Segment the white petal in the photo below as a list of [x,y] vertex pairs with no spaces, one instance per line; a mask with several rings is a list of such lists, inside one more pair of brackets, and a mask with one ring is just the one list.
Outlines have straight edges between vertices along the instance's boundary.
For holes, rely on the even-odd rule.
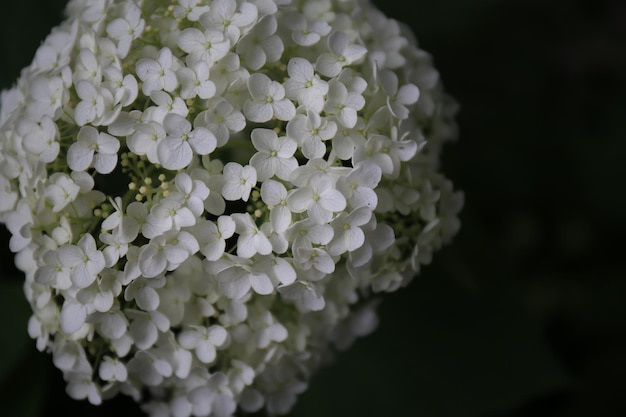
[[236,225],[233,219],[229,216],[220,216],[217,221],[218,228],[221,234],[224,239],[230,238],[235,232]]
[[265,274],[255,274],[250,276],[251,285],[255,292],[259,294],[264,295],[271,294],[273,291],[273,286],[269,277]]
[[236,299],[240,298],[247,294],[250,289],[250,279],[247,271],[234,267],[221,272],[218,276],[218,285],[221,292],[229,298]]
[[96,118],[97,114],[97,110],[95,106],[91,103],[86,101],[80,101],[76,106],[74,110],[74,120],[78,126],[83,126],[92,121]]
[[97,172],[101,174],[107,174],[112,172],[115,168],[117,164],[117,154],[105,154],[99,153],[94,156],[94,167]]
[[178,337],[178,342],[183,348],[188,349],[192,349],[196,347],[201,340],[201,334],[194,330],[187,330],[180,333]]
[[189,144],[183,140],[174,138],[170,139],[169,138],[160,142],[157,149],[159,160],[165,169],[176,170],[185,168],[191,163],[193,156],[193,152]]
[[324,53],[317,58],[315,69],[321,74],[328,77],[336,77],[340,73],[341,69],[341,65],[338,61],[336,56],[330,53]]
[[213,345],[218,346],[222,346],[225,342],[227,338],[228,334],[226,330],[222,326],[214,325],[210,327],[207,332],[208,334],[208,339]]
[[73,334],[81,328],[85,322],[86,318],[86,308],[79,304],[66,301],[64,303],[60,313],[59,321],[63,332],[67,334]]
[[194,151],[200,155],[207,155],[215,150],[217,142],[215,135],[209,130],[205,128],[199,127],[192,131],[189,135],[189,142]]
[[138,307],[145,311],[152,311],[157,309],[160,302],[160,299],[158,294],[154,288],[147,286],[145,286],[137,292],[135,297],[135,301]]
[[144,319],[138,319],[130,323],[129,329],[136,346],[139,349],[148,349],[157,341],[158,337],[158,333],[157,329],[155,325],[149,321]]
[[307,60],[303,58],[296,57],[289,60],[287,69],[289,76],[299,81],[308,81],[312,80],[314,73],[312,64]]
[[269,240],[262,232],[258,232],[258,233],[254,235],[254,244],[258,253],[262,255],[269,255],[272,251],[272,246]]
[[157,276],[166,270],[167,260],[158,250],[154,245],[146,245],[141,248],[138,261],[139,265],[139,269],[142,275],[148,278],[152,278]]
[[96,279],[96,274],[93,274],[89,269],[87,263],[80,263],[73,267],[70,273],[70,278],[73,284],[78,288],[85,288],[91,285]]
[[339,212],[344,210],[346,206],[346,201],[343,195],[337,190],[328,190],[320,196],[319,204],[325,209],[332,212]]
[[292,119],[295,116],[296,112],[294,104],[287,98],[281,100],[275,101],[272,104],[274,116],[279,120],[288,121]]
[[67,155],[67,161],[69,168],[75,171],[83,171],[87,169],[91,164],[93,160],[94,153],[94,149],[83,146],[80,142],[75,142],[69,147]]
[[376,209],[378,202],[378,197],[375,191],[369,188],[363,187],[358,187],[355,191],[350,199],[350,203],[353,208],[363,207],[367,207],[371,209]]
[[285,200],[287,196],[287,192],[285,188],[282,184],[274,180],[264,181],[261,187],[261,196],[263,201],[268,205],[275,205],[280,204],[281,201]]
[[211,363],[215,359],[216,355],[216,351],[214,346],[206,341],[203,341],[197,345],[195,351],[196,355],[201,362],[206,363]]
[[97,293],[93,301],[95,309],[100,312],[106,312],[110,310],[114,302],[114,298],[112,292],[108,291],[103,291]]
[[114,313],[109,313],[104,316],[100,324],[100,328],[103,336],[112,339],[119,339],[125,333],[127,328],[125,321],[120,314]]
[[297,276],[295,269],[288,262],[282,258],[276,258],[275,261],[276,263],[273,268],[274,269],[274,273],[280,281],[282,285],[288,285],[294,282]]
[[372,216],[372,210],[367,207],[361,207],[354,210],[346,217],[346,221],[350,223],[350,225],[355,226],[362,226],[368,223]]
[[259,102],[248,100],[244,105],[244,113],[247,118],[251,121],[261,123],[269,121],[274,115],[274,110],[271,104],[264,101]]
[[244,258],[250,258],[256,254],[257,250],[254,239],[252,235],[240,235],[237,242],[237,255]]
[[351,252],[359,248],[364,244],[365,238],[363,231],[359,227],[355,227],[345,232],[345,237],[347,246],[347,250]]
[[420,91],[418,87],[412,84],[404,84],[399,90],[397,96],[397,100],[401,103],[407,105],[413,104],[418,101],[420,95]]
[[311,189],[307,187],[299,188],[294,191],[290,192],[287,198],[288,207],[294,212],[299,213],[306,211],[313,203],[313,193]]
[[276,233],[280,233],[284,232],[288,228],[291,223],[292,219],[291,211],[285,206],[278,205],[273,207],[270,212],[270,219],[272,227]]

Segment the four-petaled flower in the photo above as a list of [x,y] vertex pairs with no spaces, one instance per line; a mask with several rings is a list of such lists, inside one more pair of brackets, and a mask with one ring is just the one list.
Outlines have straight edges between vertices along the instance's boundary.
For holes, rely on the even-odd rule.
[[83,171],[89,168],[92,163],[96,171],[101,174],[107,174],[113,171],[117,163],[117,152],[120,147],[119,141],[114,137],[104,132],[100,132],[95,128],[91,126],[83,126],[79,132],[77,137],[77,141],[70,146],[67,157],[68,166],[73,170],[78,171]]

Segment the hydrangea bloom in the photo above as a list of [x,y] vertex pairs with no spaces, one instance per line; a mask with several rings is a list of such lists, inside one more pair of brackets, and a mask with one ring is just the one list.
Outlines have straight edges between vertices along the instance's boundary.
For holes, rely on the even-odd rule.
[[174,4],[156,0],[71,0],[66,8],[67,19],[51,32],[12,89],[2,92],[0,112],[0,219],[13,234],[9,244],[25,277],[25,293],[33,311],[27,330],[40,350],[49,352],[66,379],[68,395],[97,404],[120,393],[134,397],[151,417],[231,416],[238,410],[253,412],[265,408],[270,415],[287,413],[314,373],[334,348],[343,348],[375,328],[374,296],[406,286],[458,230],[462,197],[438,169],[442,143],[455,137],[455,103],[446,95],[430,58],[405,26],[385,16],[366,0],[180,0]]

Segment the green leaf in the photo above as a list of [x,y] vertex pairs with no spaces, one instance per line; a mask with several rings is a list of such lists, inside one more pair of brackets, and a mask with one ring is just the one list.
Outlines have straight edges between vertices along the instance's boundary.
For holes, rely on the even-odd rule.
[[3,382],[5,378],[16,366],[24,355],[31,340],[30,339],[27,332],[27,325],[31,312],[30,308],[24,294],[22,284],[18,282],[0,282],[0,326],[2,330],[0,333],[0,382]]

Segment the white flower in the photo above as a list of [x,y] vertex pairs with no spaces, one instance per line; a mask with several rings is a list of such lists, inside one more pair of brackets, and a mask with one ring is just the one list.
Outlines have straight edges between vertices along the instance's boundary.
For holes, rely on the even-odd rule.
[[356,148],[352,159],[355,165],[362,161],[370,160],[378,165],[381,169],[383,174],[392,177],[397,177],[399,170],[402,161],[408,161],[415,155],[418,150],[418,144],[411,140],[397,141],[393,141],[388,137],[382,135],[374,134],[369,137],[364,145]]
[[138,307],[144,311],[149,312],[156,310],[159,306],[160,300],[158,293],[156,289],[165,285],[165,281],[162,277],[154,279],[147,279],[142,277],[135,280],[127,286],[124,292],[124,297],[125,301],[135,301]]
[[100,84],[102,77],[102,68],[94,52],[87,48],[81,48],[78,55],[78,59],[74,69],[73,78],[76,84],[80,79],[94,84]]
[[335,137],[337,130],[337,126],[335,122],[322,117],[316,112],[311,111],[306,114],[299,114],[289,121],[287,125],[287,135],[297,141],[305,157],[311,159],[322,158],[326,152],[326,146],[324,142]]
[[285,88],[287,97],[298,102],[306,108],[319,113],[322,109],[324,104],[324,97],[328,91],[328,83],[315,74],[313,66],[309,61],[303,58],[296,57],[290,59],[287,67],[287,71],[290,78],[285,81]]
[[178,341],[183,348],[188,349],[194,349],[197,358],[204,363],[212,363],[216,357],[216,347],[220,347],[226,342],[227,334],[226,330],[222,327],[218,325],[213,325],[209,327],[195,326],[190,326],[190,329],[182,331],[178,337]]
[[175,270],[182,263],[199,250],[199,245],[195,237],[188,232],[184,231],[177,232],[173,230],[155,237],[146,245],[141,248],[138,261],[140,270],[143,276],[150,278],[156,277],[167,271]]
[[387,94],[387,105],[391,113],[397,118],[402,120],[409,117],[409,109],[406,107],[415,103],[418,101],[420,93],[418,87],[413,84],[405,84],[398,88],[398,76],[392,71],[386,69],[379,72],[378,75],[379,81],[383,89]]
[[294,251],[300,248],[311,248],[315,245],[325,245],[329,243],[333,237],[333,228],[327,224],[319,224],[309,218],[293,223],[287,231],[287,236],[292,245]]
[[215,62],[211,69],[210,78],[216,85],[216,96],[222,96],[226,90],[230,88],[232,84],[237,82],[239,80],[246,80],[250,74],[246,69],[241,67],[239,55],[231,52],[217,62]]
[[325,36],[329,34],[332,28],[327,22],[321,19],[310,20],[300,14],[295,13],[290,15],[286,22],[287,26],[292,32],[291,38],[299,45],[308,47],[316,44]]
[[67,159],[70,169],[77,171],[83,171],[89,168],[92,163],[97,172],[101,174],[107,174],[113,171],[117,163],[117,151],[119,150],[120,144],[116,138],[104,132],[98,132],[98,130],[90,126],[83,126],[78,134],[77,141],[71,145],[68,151]]
[[162,125],[157,122],[149,121],[144,123],[139,123],[134,126],[134,132],[127,139],[127,145],[132,152],[138,155],[146,155],[149,161],[153,163],[158,163],[159,159],[157,153],[158,144],[166,137],[166,132]]
[[98,91],[94,85],[88,81],[83,80],[79,80],[75,86],[77,94],[81,100],[77,105],[74,112],[74,119],[79,126],[83,126],[97,118],[101,117],[104,112],[104,98]]
[[236,213],[231,216],[235,222],[236,226],[235,230],[239,235],[237,242],[237,255],[246,258],[250,258],[256,254],[267,255],[272,252],[272,246],[269,240],[262,231],[260,231],[248,213]]
[[160,90],[151,91],[150,97],[151,101],[155,103],[158,106],[150,106],[144,111],[141,117],[142,121],[154,121],[162,125],[166,116],[171,113],[177,114],[183,117],[187,117],[189,110],[181,97],[173,97],[169,94]]
[[171,50],[166,47],[160,50],[155,60],[144,58],[137,61],[136,68],[137,75],[142,81],[142,91],[145,95],[149,95],[154,91],[163,90],[171,92],[179,85],[173,68],[174,60]]
[[382,170],[378,165],[370,161],[365,160],[356,164],[353,170],[346,176],[339,179],[337,183],[337,187],[347,199],[349,204],[352,208],[356,208],[364,206],[375,209],[378,203],[378,197],[374,190],[380,182],[382,175]]
[[348,35],[343,32],[332,32],[328,38],[328,46],[329,52],[322,53],[318,58],[316,64],[316,70],[327,77],[334,77],[338,75],[343,67],[349,65],[363,57],[367,51],[365,47],[355,44],[351,44]]
[[179,0],[173,9],[173,13],[175,17],[180,19],[185,18],[191,21],[198,21],[201,15],[202,15],[210,10],[209,6],[205,5],[200,5],[201,0]]
[[49,78],[42,76],[38,76],[30,81],[28,92],[32,100],[27,108],[27,116],[32,120],[38,120],[43,116],[47,116],[56,120],[59,117],[62,107],[68,98],[68,94],[65,90],[65,81],[60,77]]
[[58,258],[62,266],[70,268],[70,278],[73,284],[78,288],[84,288],[90,285],[95,281],[98,274],[102,271],[105,266],[105,262],[104,255],[97,248],[95,240],[91,234],[84,234],[76,245],[68,244],[59,248]]
[[195,224],[196,218],[189,208],[185,207],[181,202],[171,198],[167,198],[152,206],[152,207],[142,226],[142,234],[149,239],[156,237],[170,230],[179,230],[183,227],[191,226]]
[[268,310],[250,318],[250,326],[255,332],[256,346],[260,349],[265,349],[273,342],[282,342],[287,338],[288,334],[287,329],[279,322],[275,318]]
[[[52,204],[52,212],[59,212],[76,199],[80,190],[80,186],[74,182],[74,180],[69,176],[63,173],[56,173],[50,176],[49,183],[43,193],[43,197]],[[8,226],[14,222],[7,222]]]
[[196,127],[200,126],[208,129],[216,135],[217,147],[221,147],[227,143],[231,134],[238,132],[244,129],[246,124],[245,118],[241,112],[237,110],[227,101],[219,97],[216,101],[210,101],[214,105],[209,107],[209,109],[202,112],[197,116],[194,122]]
[[62,289],[67,289],[71,287],[72,283],[70,279],[70,269],[63,266],[58,257],[58,251],[54,250],[49,250],[42,255],[43,265],[36,270],[34,278],[35,282],[42,285],[50,285],[55,288]]
[[215,85],[209,78],[209,65],[204,61],[197,61],[192,64],[190,68],[185,67],[181,68],[177,71],[177,76],[182,86],[181,93],[180,92],[182,98],[187,99],[193,98],[197,96],[202,99],[208,99],[214,96],[216,90]]
[[240,199],[247,201],[250,195],[252,187],[257,183],[257,174],[255,168],[248,165],[244,167],[237,163],[233,162],[229,162],[224,167],[224,172],[223,174],[225,182],[222,190],[222,194],[226,200],[234,201]]
[[333,238],[328,244],[328,253],[332,256],[336,256],[346,252],[352,252],[362,246],[365,240],[365,235],[360,226],[367,224],[372,216],[372,210],[366,206],[362,206],[349,213],[342,212],[335,218],[331,224],[334,230]]
[[126,209],[126,214],[123,210],[121,200],[118,196],[115,200],[111,201],[112,206],[117,210],[102,222],[101,228],[106,231],[110,230],[114,230],[114,237],[118,243],[129,243],[135,240],[148,214],[145,204],[137,202],[130,203]]
[[236,47],[236,52],[243,57],[245,63],[251,70],[258,70],[266,64],[278,61],[282,55],[284,48],[283,42],[279,36],[275,34],[278,26],[276,19],[273,15],[266,15],[261,18],[250,32],[241,38]]
[[348,90],[344,84],[336,79],[329,81],[329,87],[328,98],[324,106],[324,111],[335,116],[341,125],[347,128],[353,128],[357,123],[357,112],[364,107],[365,103],[363,96],[356,92]]
[[261,187],[261,197],[263,201],[267,205],[270,210],[270,222],[275,232],[282,233],[290,226],[292,220],[292,216],[291,212],[287,206],[287,201],[288,193],[284,185],[277,181],[269,180],[263,183]]
[[296,281],[295,283],[285,286],[278,287],[278,291],[282,296],[295,302],[299,309],[306,311],[321,311],[325,306],[325,300],[323,296],[318,293],[312,285],[302,281]]
[[194,414],[201,416],[213,415],[217,417],[231,417],[235,411],[237,406],[232,393],[227,384],[228,379],[223,373],[218,372],[211,375],[206,382],[193,389],[189,394],[188,397],[193,406]]
[[23,141],[22,145],[26,151],[38,156],[41,161],[47,163],[54,161],[58,155],[60,147],[58,140],[59,136],[58,127],[51,118],[47,116],[43,116],[40,120],[34,121],[27,119],[23,119],[17,126],[19,134],[23,137]]
[[234,220],[229,216],[219,216],[216,223],[209,221],[199,223],[195,229],[195,232],[200,245],[200,252],[205,255],[207,260],[212,261],[219,259],[224,252],[226,245],[226,240],[234,235],[236,226]]
[[114,102],[118,103],[122,106],[127,106],[134,102],[138,94],[138,84],[136,78],[131,74],[124,75],[121,68],[117,65],[113,64],[103,69],[104,80],[102,86],[110,90],[114,97]]
[[105,381],[118,381],[123,382],[127,380],[128,374],[125,364],[121,361],[116,358],[113,358],[109,356],[104,356],[98,370],[100,378]]
[[251,138],[253,145],[258,151],[250,160],[250,164],[257,170],[257,180],[262,182],[274,176],[284,180],[288,180],[291,173],[294,169],[298,167],[298,163],[294,156],[298,144],[288,137],[278,137],[273,130],[256,128],[252,131]]
[[101,405],[102,399],[99,387],[93,382],[91,374],[87,373],[70,372],[66,374],[68,386],[67,384],[66,391],[71,398],[78,400],[88,399],[89,403],[93,405]]
[[[16,210],[9,213],[6,218],[6,224],[7,228],[12,235],[9,241],[9,249],[14,252],[20,251],[28,246],[32,239],[32,234],[31,229],[35,222],[29,205],[26,201],[22,200],[17,203]],[[54,193],[49,193],[54,196],[64,192],[69,193],[77,192],[78,187],[74,188],[75,185],[71,181],[68,185],[69,190],[66,190],[65,187],[60,186],[55,187]],[[65,206],[65,200],[60,199],[52,210],[56,207],[58,211]],[[66,177],[61,177],[59,182],[66,179]],[[48,192],[52,186],[46,189]]]
[[135,39],[140,36],[143,31],[146,22],[141,17],[141,11],[133,2],[128,2],[124,3],[123,18],[118,18],[108,23],[106,30],[108,35],[112,38],[118,41],[118,53],[122,56],[126,56],[128,53],[131,46],[131,42]]
[[206,155],[212,152],[216,146],[216,139],[212,132],[205,128],[199,127],[192,130],[192,125],[187,119],[175,113],[169,113],[164,120],[163,125],[167,134],[164,140],[160,141],[157,147],[157,153],[162,165],[166,168],[172,170],[176,170],[184,168],[190,164],[193,158],[194,152],[200,155]]
[[205,13],[200,17],[200,21],[203,27],[207,29],[215,29],[221,31],[232,44],[238,41],[242,33],[256,21],[258,14],[257,7],[252,3],[244,2],[237,4],[238,2],[234,0],[214,0],[211,6],[211,13]]
[[275,117],[280,120],[288,121],[295,116],[295,107],[289,99],[285,98],[285,92],[284,88],[279,82],[271,80],[269,77],[261,73],[254,73],[248,79],[248,87],[251,97],[244,105],[244,113],[249,120],[256,122],[265,122]]
[[271,294],[274,288],[269,276],[265,272],[252,270],[249,266],[245,264],[246,258],[235,257],[231,255],[222,263],[204,261],[204,267],[207,272],[216,276],[219,291],[227,297],[231,299],[241,299],[248,295],[251,289],[258,294],[263,295]]
[[204,211],[204,201],[209,196],[210,191],[204,182],[198,179],[192,179],[188,174],[183,172],[176,175],[175,180],[176,192],[170,193],[170,198],[182,200],[183,204],[189,208],[196,217],[201,215]]
[[324,274],[332,274],[335,270],[335,262],[331,256],[327,251],[320,248],[299,247],[295,251],[294,258],[301,268],[305,270],[308,270],[312,268]]
[[158,357],[146,350],[143,350],[136,353],[134,357],[129,360],[127,366],[129,373],[137,377],[140,381],[148,386],[157,386],[163,382],[164,378],[170,377],[172,375],[173,371],[171,364],[164,359]]
[[[157,341],[159,336],[159,332],[163,333],[168,331],[170,327],[169,321],[165,315],[156,310],[148,311],[144,311],[131,309],[127,309],[125,312],[131,321],[129,331],[137,348],[145,351],[153,346]],[[126,365],[133,376],[137,376],[137,369],[131,369],[131,361]],[[168,371],[164,366],[160,376],[167,376]],[[152,375],[158,379],[159,375]],[[170,367],[172,365],[167,362],[166,364]],[[158,366],[162,364],[155,364]]]
[[287,203],[290,210],[296,213],[301,213],[306,211],[310,218],[320,224],[329,222],[332,218],[334,212],[341,212],[346,206],[346,201],[342,193],[336,190],[331,178],[327,175],[323,174],[315,174],[310,179],[307,186],[296,189],[291,192],[287,199]]
[[187,28],[182,31],[178,38],[178,45],[181,49],[189,54],[187,58],[188,63],[192,64],[199,61],[205,62],[210,65],[222,58],[227,54],[230,48],[230,43],[228,39],[225,39],[223,33],[216,30],[209,30],[201,31],[195,28]]

